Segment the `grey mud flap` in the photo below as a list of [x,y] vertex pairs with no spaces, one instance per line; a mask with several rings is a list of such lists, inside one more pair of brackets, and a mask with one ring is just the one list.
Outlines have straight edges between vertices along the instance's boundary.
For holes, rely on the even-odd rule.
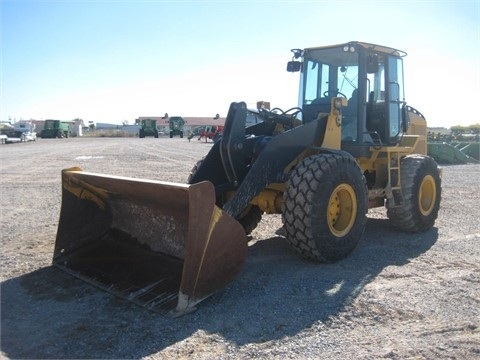
[[237,276],[245,260],[247,249],[246,235],[241,225],[215,205],[214,187],[209,181],[188,185],[87,173],[78,168],[62,170],[62,204],[53,259],[54,265],[73,275],[105,290],[151,310],[176,316],[195,310],[195,305],[225,286]]

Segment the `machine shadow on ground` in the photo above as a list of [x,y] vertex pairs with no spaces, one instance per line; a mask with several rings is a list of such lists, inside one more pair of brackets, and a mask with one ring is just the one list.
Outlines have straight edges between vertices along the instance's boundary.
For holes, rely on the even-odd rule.
[[3,354],[11,358],[138,358],[157,353],[169,346],[186,339],[198,331],[217,334],[227,342],[239,346],[250,343],[260,343],[295,335],[315,324],[327,324],[352,302],[367,284],[373,280],[388,266],[402,266],[429,250],[437,242],[438,228],[419,234],[409,234],[397,231],[389,225],[388,220],[370,218],[362,241],[348,258],[333,264],[317,264],[305,261],[290,250],[281,235],[258,241],[250,246],[246,263],[240,276],[222,291],[200,305],[197,312],[175,319],[156,314],[101,291],[52,267],[43,268],[16,278],[4,281],[1,285],[1,341]]

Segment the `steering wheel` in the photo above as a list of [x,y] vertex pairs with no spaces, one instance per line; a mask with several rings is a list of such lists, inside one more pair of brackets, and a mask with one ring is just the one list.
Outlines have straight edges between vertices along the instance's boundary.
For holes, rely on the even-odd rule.
[[[338,91],[332,90],[328,90],[323,93],[323,97],[333,96],[337,96],[340,95],[342,97],[346,98],[348,97],[344,94]],[[333,95],[330,95],[331,94]]]

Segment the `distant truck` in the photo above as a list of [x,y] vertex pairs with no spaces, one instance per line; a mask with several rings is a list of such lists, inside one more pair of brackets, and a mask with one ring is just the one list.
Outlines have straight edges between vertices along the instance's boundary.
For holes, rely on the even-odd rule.
[[2,124],[2,127],[0,131],[0,139],[2,144],[9,143],[20,142],[21,140],[21,133],[17,132],[12,125],[8,124]]
[[169,125],[170,133],[170,138],[174,138],[172,137],[179,135],[181,139],[182,137],[183,139],[184,131],[184,127],[185,121],[182,117],[178,116],[173,116],[175,117],[170,117],[168,121]]
[[57,120],[45,120],[44,127],[40,133],[41,138],[69,138],[69,129],[70,123],[65,121]]
[[159,131],[157,125],[157,120],[153,119],[142,119],[140,124],[139,137],[140,138],[144,138],[147,136],[153,136],[156,138],[160,137],[159,136]]
[[27,142],[28,141],[36,141],[37,136],[35,130],[35,123],[28,121],[22,121],[14,124],[13,126],[9,124],[4,124],[0,131],[0,137],[1,143]]
[[21,141],[25,142],[30,141],[36,141],[37,137],[36,130],[36,126],[33,122],[29,121],[21,121],[14,124],[14,129],[16,133],[20,135],[20,137]]

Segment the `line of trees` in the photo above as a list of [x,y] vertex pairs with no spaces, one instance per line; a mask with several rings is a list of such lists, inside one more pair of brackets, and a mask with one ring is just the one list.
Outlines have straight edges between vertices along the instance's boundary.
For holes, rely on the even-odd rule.
[[470,134],[480,134],[480,124],[476,124],[467,126],[463,126],[459,125],[453,126],[450,129],[453,135]]

